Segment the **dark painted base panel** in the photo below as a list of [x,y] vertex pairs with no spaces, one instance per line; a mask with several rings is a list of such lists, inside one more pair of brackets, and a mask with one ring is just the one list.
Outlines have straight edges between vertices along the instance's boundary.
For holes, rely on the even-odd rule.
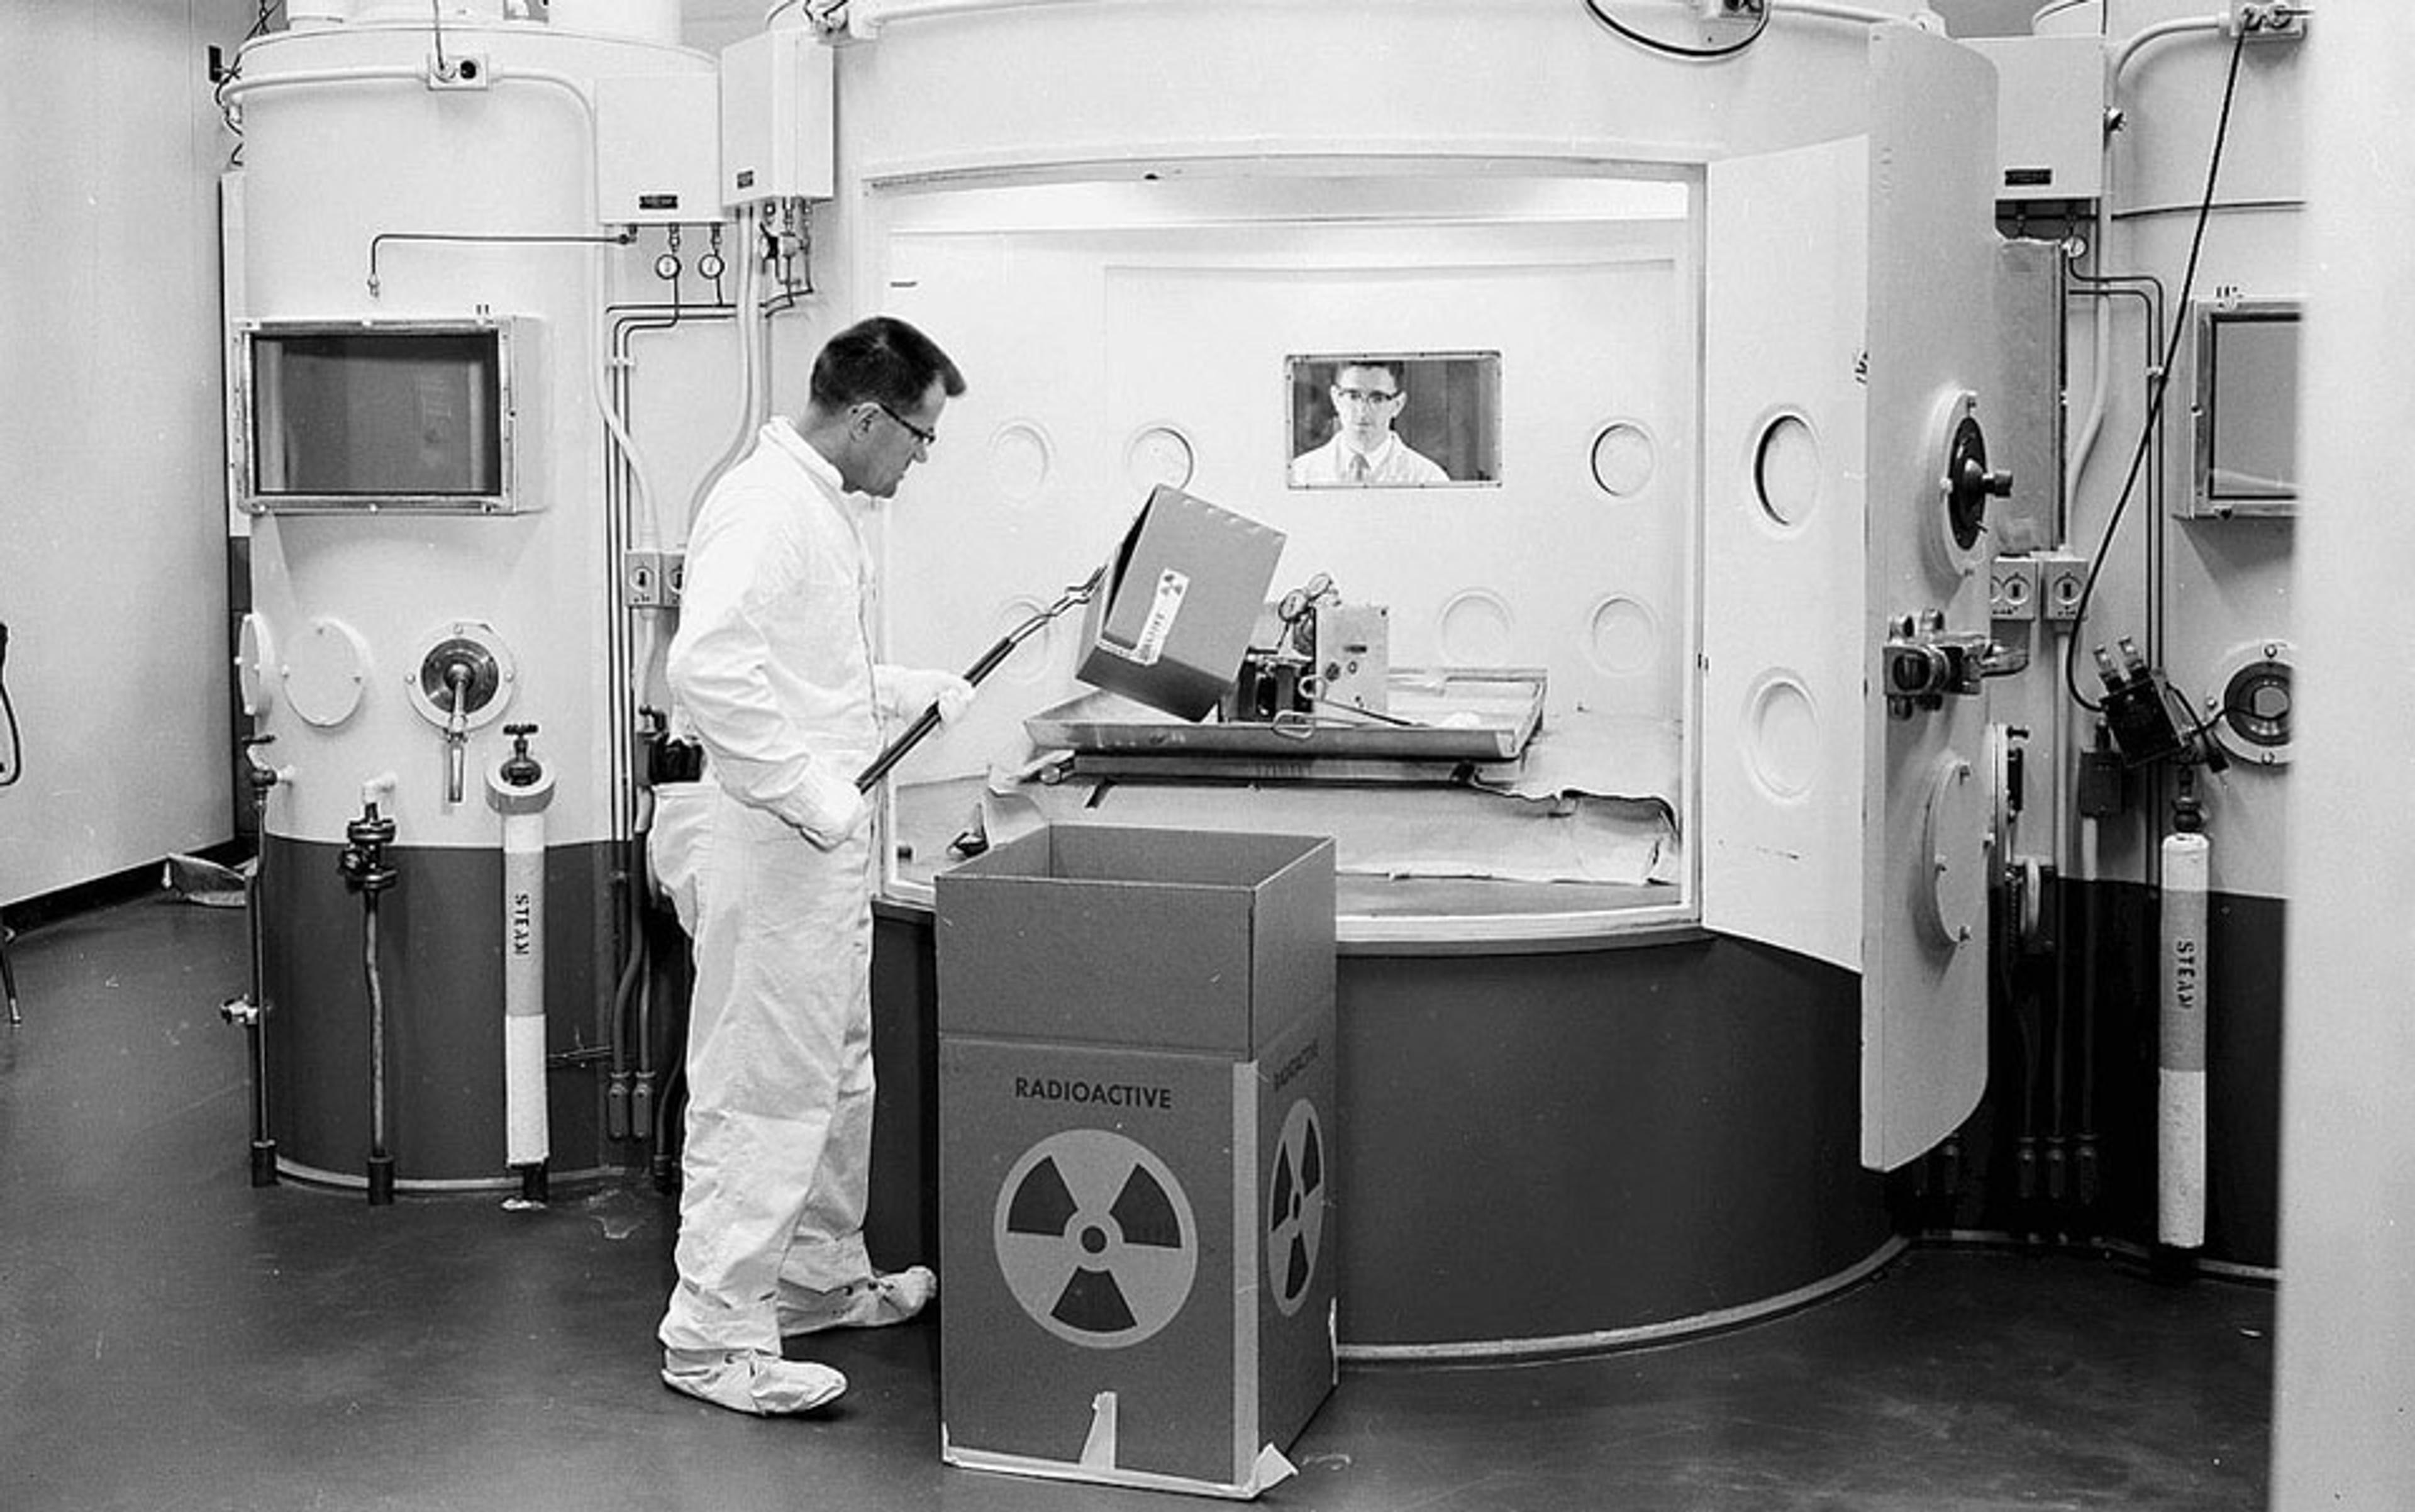
[[[1858,1165],[1858,978],[1798,957],[1729,940],[1696,940],[1626,950],[1554,954],[1340,958],[1335,1205],[1325,1235],[1339,1246],[1342,1341],[1374,1348],[1565,1340],[1665,1325],[1767,1303],[1852,1270],[1892,1238],[1882,1181]],[[877,929],[875,999],[881,1085],[870,1237],[887,1265],[937,1253],[933,1044],[937,997],[928,917],[884,914]]]
[[1606,952],[1486,957],[1346,957],[1340,963],[1342,1337],[1352,1344],[1527,1339],[1635,1328],[1752,1305],[1819,1282],[1863,1261],[1890,1237],[1882,1181],[1859,1165],[1859,979],[1801,957],[1717,938]]
[[[505,1165],[502,1055],[502,865],[499,849],[389,849],[401,879],[379,897],[380,960],[387,1024],[387,1147],[401,1185],[515,1181]],[[342,846],[267,836],[260,872],[271,1126],[288,1171],[362,1178],[370,1145],[369,1019],[363,896],[347,889],[337,864]],[[548,1053],[555,1057],[608,1044],[614,974],[612,846],[595,843],[550,849],[546,872]],[[603,1067],[576,1059],[548,1070],[549,1171],[571,1175],[625,1162],[631,1157],[604,1140]]]
[[[2134,883],[2099,883],[2083,890],[2088,910],[2069,913],[2054,949],[2002,973],[1991,1009],[1989,1086],[1980,1107],[1949,1147],[1906,1170],[1898,1186],[1907,1228],[1973,1231],[2151,1247],[2156,1238],[2160,904],[2157,891]],[[2217,893],[2209,900],[2206,991],[2208,1106],[2206,1240],[2199,1259],[2257,1268],[2277,1266],[2279,1104],[2286,903]]]

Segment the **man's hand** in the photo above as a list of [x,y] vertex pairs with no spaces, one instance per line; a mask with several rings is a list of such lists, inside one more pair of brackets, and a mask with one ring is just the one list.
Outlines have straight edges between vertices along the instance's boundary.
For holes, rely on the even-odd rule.
[[888,694],[892,712],[903,716],[918,716],[926,709],[936,706],[942,724],[952,724],[968,709],[976,695],[971,681],[955,673],[936,669],[898,668],[890,675]]

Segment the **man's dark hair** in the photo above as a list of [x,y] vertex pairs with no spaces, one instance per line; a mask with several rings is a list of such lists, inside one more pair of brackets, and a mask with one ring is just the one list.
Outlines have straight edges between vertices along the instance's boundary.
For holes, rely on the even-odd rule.
[[1385,372],[1396,392],[1405,389],[1405,371],[1403,364],[1397,359],[1378,356],[1370,356],[1346,359],[1335,365],[1331,381],[1337,386],[1343,371],[1353,367]]
[[816,359],[810,381],[810,398],[816,407],[832,412],[866,401],[882,404],[895,411],[908,411],[921,403],[934,380],[941,382],[948,397],[963,395],[967,385],[958,368],[941,349],[916,327],[893,317],[877,316],[862,321],[832,337]]

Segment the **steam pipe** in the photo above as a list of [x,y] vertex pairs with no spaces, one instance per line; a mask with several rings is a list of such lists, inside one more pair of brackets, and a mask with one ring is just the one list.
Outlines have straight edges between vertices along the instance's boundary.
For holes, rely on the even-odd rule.
[[2078,959],[2084,964],[2079,981],[2079,1073],[2078,1154],[2080,1201],[2083,1206],[2092,1206],[2099,1190],[2099,1165],[2095,1124],[2095,1062],[2098,1013],[2098,977],[2094,963],[2099,960],[2099,899],[2096,887],[2100,873],[2100,822],[2092,816],[2079,819],[2077,858],[2080,885],[2075,891],[2080,936]]
[[650,949],[645,936],[646,920],[637,880],[645,875],[641,860],[629,869],[630,883],[624,888],[631,942],[628,965],[623,981],[635,1009],[633,1033],[635,1065],[625,1117],[624,1137],[639,1141],[651,1137],[657,1079],[652,1052],[653,1025]]
[[[643,966],[642,921],[634,917],[624,901],[635,894],[634,885],[622,889],[622,927],[629,933],[630,944],[623,956],[611,1000],[608,1025],[608,1070],[606,1098],[606,1131],[608,1139],[618,1141],[633,1137],[634,1127],[629,1111],[632,1080],[629,1022],[638,976]],[[623,855],[622,870],[631,879],[643,876],[641,840],[631,842]]]
[[273,787],[292,778],[292,768],[270,768],[259,756],[259,747],[274,742],[272,734],[258,734],[243,741],[249,765],[248,776],[252,791],[258,850],[245,886],[249,960],[248,994],[220,1003],[221,1017],[245,1028],[250,1096],[249,1184],[255,1188],[278,1184],[277,1142],[272,1133],[262,1020],[270,1009],[264,990],[264,924],[262,892],[266,849],[265,812]]
[[2173,831],[2162,842],[2157,1198],[2158,1242],[2178,1250],[2198,1250],[2204,1244],[2208,1114],[2206,1009],[2206,936],[2210,848],[2194,786],[2194,768],[2181,771],[2182,789],[2173,803]]
[[395,1166],[388,1145],[385,1009],[380,966],[378,891],[369,889],[364,892],[365,923],[363,955],[370,1016],[369,1049],[370,1053],[371,1135],[366,1172],[368,1202],[372,1205],[391,1205],[394,1195]]
[[[252,1010],[243,1019],[247,1047],[247,1063],[251,1086],[250,1185],[256,1188],[277,1184],[277,1145],[272,1133],[262,1018],[268,1011],[263,986],[262,872],[266,848],[264,831],[254,828],[259,838],[252,869],[246,881],[249,967],[248,1006]],[[255,816],[264,814],[266,788],[255,780]]]
[[488,799],[502,819],[504,930],[503,1037],[506,1165],[521,1175],[523,1202],[541,1203],[546,1199],[549,1142],[546,1079],[545,916],[546,811],[553,792],[554,776],[529,754],[529,739],[539,727],[531,722],[504,726],[513,742],[512,754],[488,772]]
[[387,1147],[386,1016],[380,961],[379,895],[399,880],[399,872],[387,861],[384,848],[395,838],[396,823],[380,813],[380,801],[391,794],[398,779],[390,771],[363,783],[363,814],[347,826],[348,846],[338,863],[349,888],[362,892],[364,906],[363,961],[369,1014],[370,1145],[367,1164],[368,1200],[372,1206],[392,1205],[395,1189],[395,1161]]

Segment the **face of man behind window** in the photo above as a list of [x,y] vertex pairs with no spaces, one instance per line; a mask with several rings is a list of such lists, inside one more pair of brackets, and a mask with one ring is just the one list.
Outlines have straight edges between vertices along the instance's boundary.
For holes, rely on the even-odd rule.
[[1397,376],[1386,367],[1345,364],[1328,391],[1348,445],[1361,453],[1371,452],[1381,445],[1398,412],[1402,398]]

